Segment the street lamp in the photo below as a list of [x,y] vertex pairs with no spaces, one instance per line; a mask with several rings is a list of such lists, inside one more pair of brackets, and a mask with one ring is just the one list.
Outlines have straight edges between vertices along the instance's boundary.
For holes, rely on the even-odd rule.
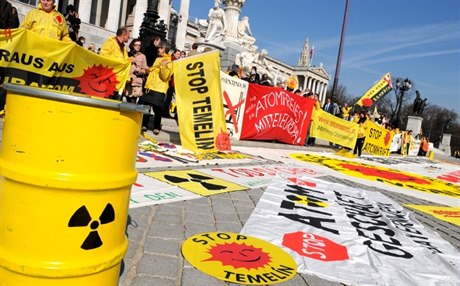
[[139,34],[142,42],[142,46],[145,47],[149,45],[151,41],[155,36],[159,36],[161,39],[165,39],[166,35],[167,28],[165,24],[164,25],[164,20],[159,20],[160,16],[158,14],[158,8],[159,0],[148,0],[147,10],[144,16],[143,22],[140,28],[140,32]]
[[396,105],[396,107],[393,118],[393,124],[395,128],[400,128],[401,126],[401,122],[400,115],[402,104],[404,100],[405,93],[411,89],[412,87],[412,82],[409,78],[404,79],[400,78],[397,78],[395,82]]

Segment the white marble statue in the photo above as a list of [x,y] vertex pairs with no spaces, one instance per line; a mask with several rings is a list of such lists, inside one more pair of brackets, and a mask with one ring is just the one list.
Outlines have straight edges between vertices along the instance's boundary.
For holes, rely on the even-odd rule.
[[268,56],[268,52],[266,49],[262,49],[260,53],[257,53],[257,54],[255,58],[254,63],[258,65],[259,66],[258,70],[260,74],[266,73],[270,79],[273,79],[273,73],[272,75],[273,69],[266,59],[267,54]]
[[249,22],[249,18],[245,15],[239,22],[237,28],[237,33],[238,39],[242,45],[246,46],[250,46],[255,43],[256,39],[252,36],[252,31],[251,33]]
[[214,7],[210,9],[208,16],[208,25],[205,40],[206,41],[220,42],[225,35],[226,27],[226,19],[224,10],[220,6],[222,1],[218,0],[215,0]]

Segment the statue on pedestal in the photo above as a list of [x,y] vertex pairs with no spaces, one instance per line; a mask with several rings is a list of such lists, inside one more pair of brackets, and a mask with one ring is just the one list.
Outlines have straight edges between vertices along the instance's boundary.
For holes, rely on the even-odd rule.
[[420,94],[418,90],[416,90],[416,98],[414,100],[412,108],[413,114],[418,115],[419,111],[421,106],[422,100],[420,96]]
[[215,0],[214,7],[209,10],[208,19],[208,25],[205,38],[206,42],[212,41],[217,42],[221,42],[225,35],[226,27],[226,21],[225,14],[224,10],[220,6],[222,1],[218,0]]
[[252,35],[250,28],[249,22],[249,18],[245,15],[239,22],[237,28],[237,33],[238,39],[243,46],[250,46],[254,44],[256,40],[255,39]]

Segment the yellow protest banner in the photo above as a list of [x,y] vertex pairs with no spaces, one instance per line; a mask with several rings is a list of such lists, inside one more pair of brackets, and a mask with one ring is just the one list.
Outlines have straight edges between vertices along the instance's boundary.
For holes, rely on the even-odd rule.
[[453,207],[433,206],[429,206],[409,204],[405,204],[405,206],[418,210],[431,215],[441,220],[460,226],[460,207]]
[[383,128],[379,126],[370,120],[367,120],[365,124],[366,124],[366,136],[365,143],[363,147],[363,151],[374,155],[385,156],[390,156],[390,149],[394,134],[390,131]]
[[12,29],[10,33],[3,33],[7,30],[0,30],[0,66],[5,70],[4,83],[10,83],[48,89],[70,94],[80,94],[99,97],[109,97],[116,91],[122,89],[129,78],[130,60],[122,61],[100,56],[72,42],[64,42],[46,37],[42,37],[28,30],[19,27],[18,29]]
[[370,107],[374,104],[381,98],[386,95],[386,94],[392,90],[392,84],[391,77],[390,73],[387,73],[369,89],[363,94],[356,104],[360,106],[366,107]]
[[181,143],[184,148],[194,151],[203,152],[230,150],[230,141],[226,126],[221,88],[219,51],[216,51],[178,60],[173,62],[174,75],[177,107],[178,112]]
[[310,131],[312,137],[323,139],[336,144],[353,149],[356,142],[358,127],[356,123],[344,120],[326,112],[322,110],[313,109],[311,130]]

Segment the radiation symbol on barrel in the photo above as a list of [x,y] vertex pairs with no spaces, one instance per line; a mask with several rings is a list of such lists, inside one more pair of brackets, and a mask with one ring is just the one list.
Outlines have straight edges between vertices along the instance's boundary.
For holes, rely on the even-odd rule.
[[89,250],[97,248],[103,245],[102,241],[97,230],[101,224],[107,224],[114,221],[115,217],[115,212],[113,206],[109,203],[108,203],[101,214],[98,219],[93,220],[85,205],[81,207],[73,214],[68,223],[68,227],[85,227],[89,226],[91,230],[81,245],[81,248],[85,250]]
[[226,232],[212,232],[197,234],[188,238],[182,245],[182,253],[184,257],[188,262],[199,270],[209,275],[228,282],[249,285],[261,285],[276,284],[284,282],[292,278],[296,275],[297,267],[296,263],[290,255],[279,247],[260,239],[246,235]]

